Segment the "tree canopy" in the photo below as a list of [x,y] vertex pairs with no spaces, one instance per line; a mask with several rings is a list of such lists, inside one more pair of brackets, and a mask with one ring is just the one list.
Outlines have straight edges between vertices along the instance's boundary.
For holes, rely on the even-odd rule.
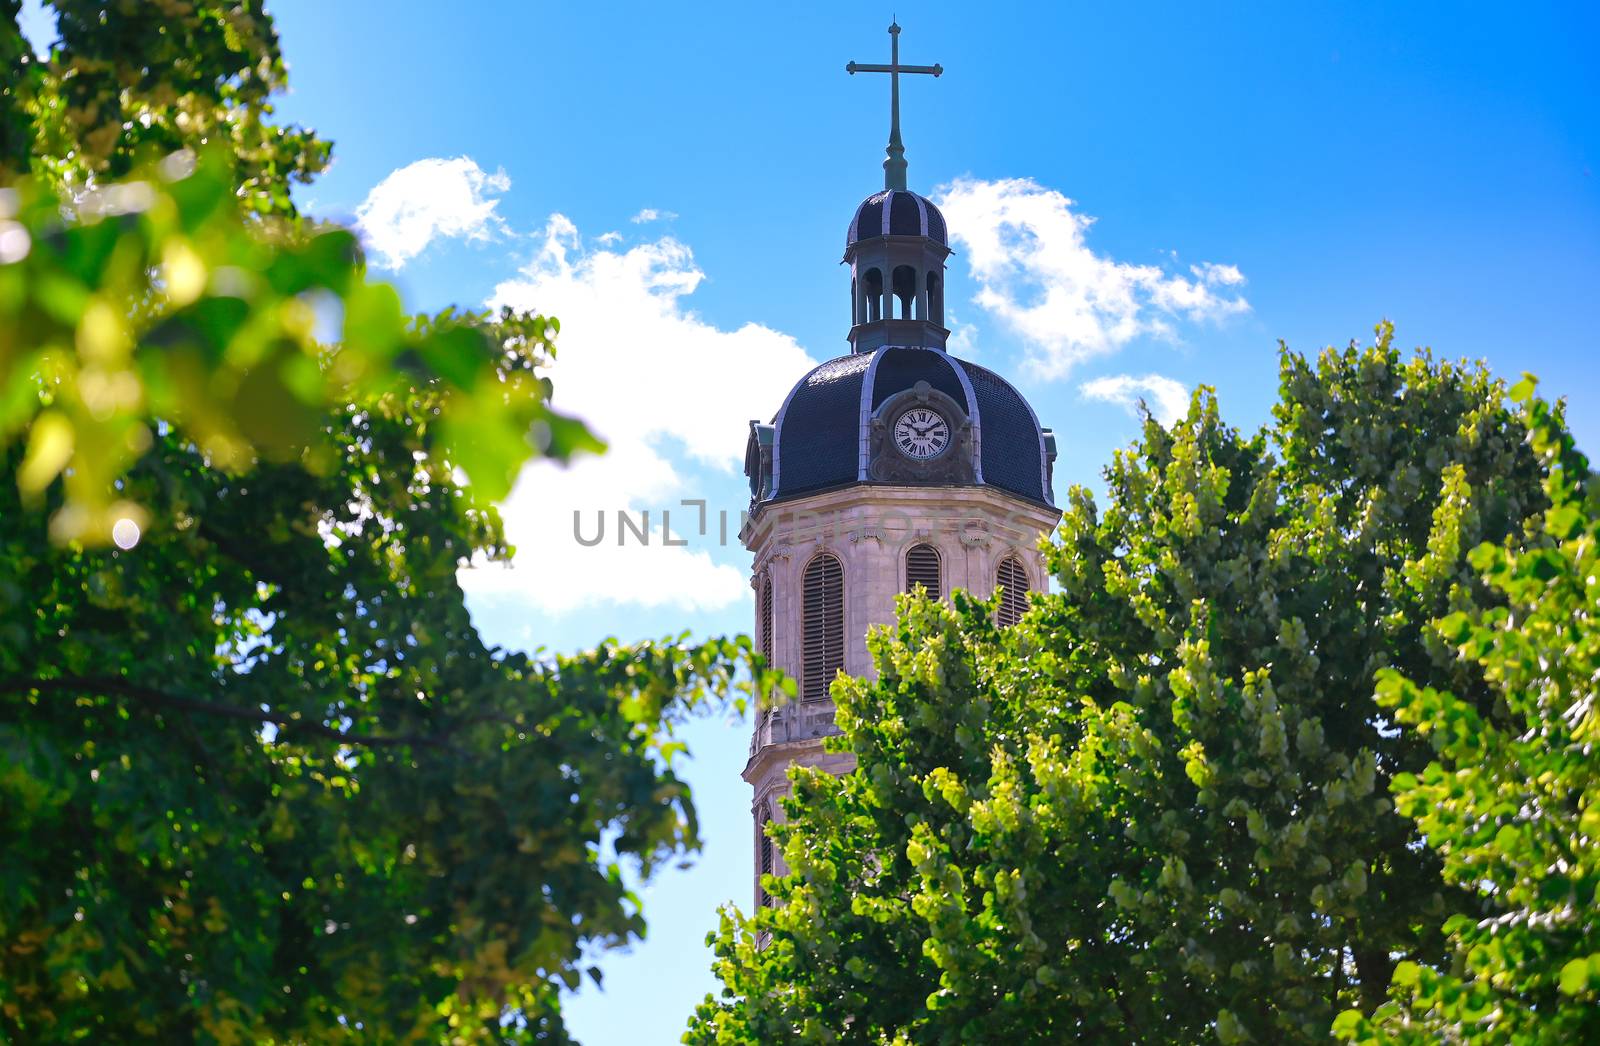
[[290,217],[296,214],[291,185],[308,182],[330,161],[331,146],[312,131],[273,121],[273,96],[287,86],[287,70],[272,20],[261,0],[113,0],[47,0],[46,6],[56,17],[58,37],[41,60],[18,28],[21,0],[0,0],[0,62],[7,72],[0,88],[0,185],[32,173],[71,195],[130,175],[181,149],[197,151],[209,146],[231,166],[242,203],[254,214]]
[[1437,967],[1449,948],[1441,923],[1471,900],[1440,877],[1440,856],[1395,809],[1388,784],[1425,771],[1430,747],[1373,699],[1378,669],[1451,690],[1482,716],[1495,717],[1497,692],[1426,623],[1495,600],[1465,556],[1479,541],[1522,543],[1526,518],[1546,507],[1546,471],[1504,389],[1482,367],[1401,356],[1386,325],[1374,345],[1307,358],[1285,350],[1272,424],[1248,437],[1225,425],[1208,390],[1171,429],[1147,419],[1142,438],[1107,469],[1108,505],[1075,488],[1048,559],[1061,591],[1037,595],[1020,626],[997,629],[988,606],[957,595],[948,606],[907,598],[897,624],[870,637],[877,679],[836,682],[840,736],[829,744],[856,757],[858,770],[840,779],[797,769],[787,823],[773,828],[791,873],[766,885],[775,903],[749,917],[729,910],[714,938],[722,995],[708,998],[691,1025],[689,1041],[1123,1041],[1152,1043],[1325,1041],[1337,1012],[1382,1003],[1397,962]]
[[1600,712],[1594,685],[1600,674],[1600,516],[1581,491],[1588,466],[1545,403],[1533,397],[1533,382],[1525,379],[1512,394],[1528,404],[1533,446],[1550,465],[1546,486],[1551,502],[1529,547],[1485,543],[1469,554],[1472,565],[1505,601],[1503,605],[1449,614],[1433,629],[1463,660],[1479,667],[1497,697],[1491,712],[1389,670],[1381,672],[1377,698],[1405,726],[1430,739],[1439,755],[1420,774],[1402,773],[1391,782],[1400,813],[1416,822],[1429,848],[1442,856],[1444,879],[1473,896],[1473,903],[1445,923],[1451,954],[1443,967],[1402,962],[1393,975],[1392,999],[1369,1018],[1356,1009],[1340,1015],[1335,1028],[1347,1042],[1420,1044],[1444,1041],[1565,1044],[1600,1040],[1600,776]]
[[455,575],[464,562],[508,555],[494,504],[529,458],[601,450],[585,426],[551,407],[555,320],[513,313],[407,317],[394,288],[368,279],[352,235],[295,219],[288,180],[320,167],[326,147],[263,121],[283,68],[260,4],[171,3],[59,4],[62,37],[45,66],[33,64],[10,16],[6,56],[27,74],[6,84],[6,160],[0,191],[0,711],[0,1037],[12,1041],[561,1041],[559,988],[577,985],[589,953],[639,936],[646,925],[621,865],[651,870],[700,844],[693,804],[673,768],[676,725],[711,698],[721,703],[749,662],[747,641],[615,643],[567,657],[491,649],[475,630]]

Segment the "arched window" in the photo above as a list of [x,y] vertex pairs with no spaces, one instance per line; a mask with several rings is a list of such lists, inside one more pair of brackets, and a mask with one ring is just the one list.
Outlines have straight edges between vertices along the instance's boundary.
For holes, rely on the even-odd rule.
[[929,596],[936,599],[942,596],[940,554],[934,546],[927,544],[917,544],[908,551],[906,556],[905,589],[909,593],[919,585],[925,588]]
[[851,306],[852,324],[858,324],[864,321],[860,315],[858,292],[858,280],[853,276],[850,285]]
[[996,587],[1002,590],[997,613],[997,622],[1003,627],[1014,626],[1027,610],[1029,585],[1027,574],[1017,556],[1008,556],[999,565],[996,575]]
[[868,269],[863,278],[863,285],[866,298],[866,316],[862,319],[866,322],[872,322],[883,318],[883,277],[881,271],[876,268]]
[[900,304],[896,316],[901,319],[913,319],[913,305],[917,297],[917,283],[915,270],[911,266],[901,265],[894,269],[892,275],[892,292]]
[[829,685],[844,664],[843,577],[839,560],[831,554],[823,553],[808,563],[803,576],[803,626],[801,695],[804,699],[819,700],[827,697]]
[[772,822],[772,813],[770,804],[763,803],[757,825],[758,844],[757,867],[758,872],[757,899],[758,906],[768,905],[772,901],[759,877],[774,874],[775,870],[774,859],[774,844],[767,832],[768,825]]
[[927,277],[927,287],[928,319],[942,327],[944,320],[943,312],[942,285],[938,273],[930,272]]
[[770,570],[764,570],[761,576],[757,593],[757,650],[770,661],[773,655],[772,629],[773,615],[773,584]]

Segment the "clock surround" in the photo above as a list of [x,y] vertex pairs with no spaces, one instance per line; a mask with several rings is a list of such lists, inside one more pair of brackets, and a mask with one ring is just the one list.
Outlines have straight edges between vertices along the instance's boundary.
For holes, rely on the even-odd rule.
[[[918,381],[914,387],[889,397],[874,411],[867,429],[867,448],[866,476],[870,481],[911,485],[954,485],[969,484],[977,482],[975,436],[970,418],[960,404],[925,381]],[[948,434],[945,444],[938,452],[925,457],[909,456],[900,445],[896,432],[902,418],[920,411],[936,414],[946,426]]]

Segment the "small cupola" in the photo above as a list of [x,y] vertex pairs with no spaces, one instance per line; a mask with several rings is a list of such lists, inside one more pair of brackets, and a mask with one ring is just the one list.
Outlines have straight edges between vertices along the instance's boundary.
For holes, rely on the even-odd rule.
[[949,332],[944,323],[945,262],[950,253],[943,214],[928,198],[907,189],[905,152],[900,131],[899,104],[899,78],[901,74],[941,75],[942,67],[901,65],[898,56],[899,25],[891,25],[891,64],[873,65],[850,62],[847,72],[887,72],[891,78],[891,127],[885,167],[885,189],[869,197],[858,207],[848,229],[843,262],[851,268],[851,327],[848,340],[857,354],[892,345],[945,350]]
[[944,217],[933,203],[914,191],[889,189],[867,198],[858,208],[848,230],[844,261],[851,269],[852,295],[852,325],[848,336],[854,352],[869,352],[887,345],[945,349],[949,333],[944,323],[945,262],[949,255]]

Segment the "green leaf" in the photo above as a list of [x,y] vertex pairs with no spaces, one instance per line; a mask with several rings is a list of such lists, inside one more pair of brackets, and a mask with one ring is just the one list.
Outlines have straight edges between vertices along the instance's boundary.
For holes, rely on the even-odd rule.
[[1590,983],[1590,972],[1589,961],[1584,958],[1576,958],[1562,966],[1559,977],[1559,988],[1565,995],[1578,995],[1588,990]]
[[1582,509],[1578,504],[1568,503],[1553,507],[1546,514],[1546,527],[1551,534],[1560,539],[1568,539],[1584,523]]
[[1358,1010],[1347,1010],[1338,1014],[1333,1021],[1332,1030],[1334,1034],[1343,1037],[1353,1036],[1364,1021],[1363,1015]]
[[74,431],[71,421],[56,411],[45,411],[36,417],[30,430],[27,449],[16,475],[17,486],[25,494],[37,494],[52,482],[72,458],[74,446]]

